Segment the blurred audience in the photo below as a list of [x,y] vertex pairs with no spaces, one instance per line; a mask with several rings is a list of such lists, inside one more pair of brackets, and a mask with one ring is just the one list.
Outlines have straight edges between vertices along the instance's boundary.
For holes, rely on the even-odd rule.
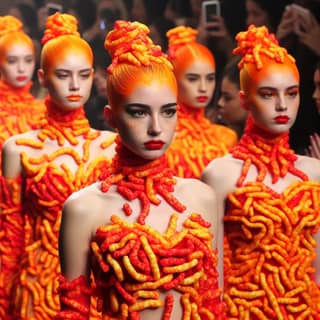
[[299,1],[294,1],[291,5],[287,7],[283,14],[277,30],[277,36],[282,46],[284,46],[295,59],[300,72],[300,107],[296,121],[290,132],[290,142],[291,146],[297,153],[304,154],[309,144],[309,138],[312,134],[320,132],[320,120],[315,106],[312,100],[312,94],[314,67],[319,58],[320,52],[320,1],[316,0],[301,0]]
[[234,57],[227,65],[222,75],[222,80],[220,90],[220,95],[218,101],[218,118],[221,124],[223,124],[234,130],[237,134],[238,140],[241,138],[246,122],[248,114],[248,111],[241,105],[239,92],[240,90],[240,77],[238,65],[239,59]]
[[253,24],[257,26],[266,26],[270,32],[275,33],[280,22],[281,18],[286,6],[289,2],[289,0],[245,0],[246,14],[246,22],[247,26]]
[[[225,68],[232,58],[232,51],[235,45],[234,40],[235,35],[246,28],[248,24],[266,25],[271,32],[275,32],[281,44],[294,56],[301,71],[301,105],[296,122],[290,133],[290,145],[298,153],[304,153],[309,144],[309,136],[320,131],[320,123],[317,111],[311,97],[312,93],[313,67],[320,56],[320,0],[220,0],[221,10],[221,16],[213,16],[211,22],[204,22],[201,10],[203,0],[84,0],[20,0],[12,5],[8,13],[17,17],[22,20],[25,26],[25,30],[33,39],[38,52],[46,18],[55,8],[75,15],[79,21],[79,29],[83,36],[90,44],[98,61],[95,66],[96,71],[97,85],[106,75],[104,70],[109,62],[109,57],[99,58],[100,51],[104,52],[104,39],[115,20],[120,19],[136,20],[149,25],[153,41],[161,46],[163,51],[167,51],[168,43],[165,35],[168,30],[178,25],[187,25],[198,29],[197,41],[208,47],[215,57],[216,61],[216,68],[217,90],[210,106],[225,103],[223,91],[218,89],[232,79],[223,80]],[[96,86],[91,93],[95,98],[90,100],[90,109],[88,114],[94,115],[93,99],[97,101],[100,106],[106,99]],[[221,121],[223,109],[211,108],[207,111],[212,121],[217,122]],[[225,115],[223,115],[224,125],[229,125]],[[36,95],[41,97],[46,93],[39,91]],[[97,107],[100,113],[103,108]]]
[[175,27],[175,25],[173,21],[168,19],[164,17],[158,17],[154,22],[149,25],[150,31],[150,36],[154,43],[155,43],[161,46],[163,52],[167,52],[168,48],[168,40],[166,36],[167,31]]
[[[314,83],[314,89],[312,97],[314,100],[318,115],[320,115],[320,58],[317,63],[314,71],[314,75],[313,79]],[[307,155],[320,159],[320,137],[319,133],[316,132],[310,135],[310,144],[306,152]]]

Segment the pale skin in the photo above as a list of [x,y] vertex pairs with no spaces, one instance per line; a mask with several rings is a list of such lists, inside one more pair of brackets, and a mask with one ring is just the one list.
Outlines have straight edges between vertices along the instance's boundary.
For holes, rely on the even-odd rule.
[[[122,209],[125,199],[119,194],[113,185],[107,193],[100,192],[100,182],[74,193],[64,204],[60,235],[60,256],[63,275],[70,281],[82,275],[88,277],[90,269],[90,243],[94,237],[97,229],[103,225],[109,224],[111,215],[116,215],[130,223],[135,223],[141,208],[138,199],[130,202],[133,212],[132,216],[126,216]],[[161,156],[169,146],[174,135],[177,117],[176,112],[176,96],[171,88],[154,80],[151,84],[136,87],[122,106],[118,106],[118,112],[111,112],[111,121],[118,130],[124,145],[137,155],[146,159],[153,160]],[[201,213],[202,217],[211,223],[211,231],[216,236],[218,230],[215,213],[216,200],[214,192],[209,186],[198,180],[177,178],[177,182],[173,195],[186,206],[186,210],[178,215],[178,230],[182,228],[183,221],[193,212]],[[157,206],[151,204],[150,211],[146,221],[146,225],[162,233],[166,231],[170,217],[175,210],[160,196],[161,203]],[[162,307],[154,310],[145,310],[140,313],[141,319],[161,319],[163,311]],[[148,150],[144,147],[144,143],[150,140],[160,140],[164,142],[164,146],[159,150]],[[172,319],[182,319],[182,312],[181,305],[178,301],[174,306]],[[179,300],[179,293],[171,289],[170,293],[175,296],[175,302]],[[213,247],[217,248],[217,237],[215,236],[213,242]],[[160,292],[161,297],[164,298],[164,294]]]
[[[213,95],[216,85],[215,68],[207,62],[197,60],[192,63],[189,66],[181,77],[178,81],[179,101],[190,107],[197,108],[205,108],[210,101]],[[201,96],[204,100],[198,100]]]
[[[243,106],[247,108],[255,124],[265,131],[271,134],[279,134],[288,131],[293,124],[298,110],[299,100],[298,80],[294,76],[293,72],[280,70],[278,72],[273,68],[268,72],[264,78],[252,84],[250,92],[241,92],[241,99]],[[243,164],[242,160],[233,158],[230,154],[220,158],[214,159],[204,171],[201,179],[208,184],[215,190],[217,198],[218,214],[218,220],[219,226],[223,224],[223,220],[226,207],[226,200],[229,194],[236,190],[236,183],[241,174]],[[320,164],[319,160],[304,156],[299,156],[294,166],[307,174],[310,180],[316,181],[320,181]],[[272,184],[270,174],[267,175],[263,183],[279,193],[283,192],[286,188],[299,178],[288,173],[284,178],[280,178],[277,183]],[[255,167],[251,166],[244,183],[257,180],[257,171]],[[317,245],[317,258],[315,262],[316,271],[315,276],[318,284],[320,280],[320,251]],[[289,116],[289,121],[285,124],[278,124],[273,120],[279,114]],[[223,228],[219,232],[220,242],[223,237]],[[319,231],[316,236],[316,240],[319,245],[320,242]],[[223,253],[220,249],[218,259],[223,259]]]
[[13,87],[20,88],[24,87],[31,79],[34,71],[35,63],[34,50],[30,45],[23,43],[18,43],[13,45],[7,49],[6,56],[4,61],[0,67],[0,74],[1,80],[5,82],[9,85]]
[[[83,55],[74,55],[70,52],[63,61],[57,62],[51,73],[45,71],[41,69],[38,71],[39,81],[44,87],[48,89],[49,94],[58,108],[65,111],[74,110],[82,106],[87,100],[89,96],[93,79],[93,69],[87,58]],[[44,146],[41,150],[26,146],[20,146],[16,144],[16,140],[22,138],[30,139],[34,141],[39,141],[38,136],[38,130],[33,130],[25,133],[13,136],[7,140],[3,146],[2,159],[2,168],[3,176],[7,178],[15,178],[23,173],[20,156],[23,151],[29,156],[37,158],[42,155],[51,154],[61,148],[56,140],[47,139]],[[100,144],[109,137],[111,138],[113,133],[106,131],[97,138],[90,146],[90,157],[89,161],[101,155],[101,151]],[[72,157],[67,155],[61,155],[52,162],[59,166],[63,163],[67,166],[73,174],[78,169],[78,165]],[[83,146],[85,139],[81,136],[77,138],[79,142],[75,147],[66,140],[63,147],[67,147],[74,148],[78,154],[82,157],[83,153]],[[104,151],[105,156],[111,158],[115,152],[112,146]],[[67,97],[71,95],[79,95],[79,100],[75,101],[69,101]]]

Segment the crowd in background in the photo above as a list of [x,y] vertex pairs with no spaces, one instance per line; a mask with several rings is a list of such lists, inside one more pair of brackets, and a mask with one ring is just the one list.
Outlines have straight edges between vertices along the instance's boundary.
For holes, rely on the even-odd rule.
[[[42,36],[46,17],[55,10],[59,10],[75,15],[79,21],[79,29],[82,35],[89,43],[94,51],[95,59],[95,81],[90,99],[86,106],[87,115],[94,128],[101,129],[106,126],[103,119],[103,108],[107,101],[105,86],[106,74],[105,70],[111,61],[103,47],[105,36],[112,27],[115,20],[120,19],[137,20],[150,26],[151,38],[166,51],[168,46],[166,33],[170,28],[181,24],[198,28],[198,41],[207,46],[215,56],[217,77],[217,86],[214,97],[208,107],[208,115],[212,122],[220,122],[229,125],[223,118],[223,114],[219,113],[219,105],[222,100],[220,86],[226,66],[233,61],[232,51],[235,46],[235,35],[251,24],[267,26],[271,32],[274,32],[281,43],[295,58],[301,74],[301,105],[296,122],[291,131],[290,144],[297,153],[304,153],[310,142],[310,135],[320,132],[320,123],[317,109],[312,98],[314,69],[320,54],[320,0],[221,0],[221,17],[216,17],[212,23],[204,24],[201,14],[201,0],[71,0],[67,1],[57,0],[20,0],[11,5],[5,14],[13,15],[22,20],[25,30],[35,42],[38,53],[38,62],[41,45],[40,40]],[[293,3],[300,5],[307,9],[310,17],[298,27],[293,27],[296,19],[293,12],[287,8]],[[47,93],[37,83],[35,72],[33,93],[37,96],[42,97]]]

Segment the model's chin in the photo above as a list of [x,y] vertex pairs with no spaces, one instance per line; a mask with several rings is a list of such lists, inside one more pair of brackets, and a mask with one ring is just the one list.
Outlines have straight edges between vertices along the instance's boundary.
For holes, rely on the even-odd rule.
[[22,88],[30,81],[21,81],[19,82],[9,83],[9,85],[15,88]]

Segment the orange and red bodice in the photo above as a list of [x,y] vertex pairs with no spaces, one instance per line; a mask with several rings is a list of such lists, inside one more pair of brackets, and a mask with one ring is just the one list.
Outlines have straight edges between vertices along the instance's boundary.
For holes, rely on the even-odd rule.
[[203,108],[200,109],[188,107],[180,104],[178,110],[178,123],[176,136],[167,152],[168,163],[170,168],[172,168],[177,176],[188,178],[200,178],[202,171],[212,159],[225,155],[237,142],[237,136],[235,132],[225,126],[213,124],[205,117]]
[[[48,117],[42,121],[43,126],[38,133],[39,140],[25,139],[17,139],[16,144],[32,147],[39,150],[39,156],[30,156],[25,153],[21,153],[21,163],[23,171],[23,175],[17,179],[21,180],[20,189],[21,200],[14,202],[9,195],[4,204],[8,213],[4,222],[7,226],[19,224],[18,220],[12,219],[11,211],[16,214],[16,218],[22,221],[23,232],[21,256],[17,255],[19,251],[16,247],[6,248],[5,255],[10,249],[12,256],[19,260],[19,279],[14,281],[10,299],[12,303],[11,307],[15,319],[33,319],[37,320],[52,319],[59,307],[59,301],[57,291],[60,268],[58,252],[58,233],[60,225],[62,205],[70,194],[98,180],[99,174],[110,165],[112,160],[103,155],[103,150],[109,147],[114,141],[114,135],[100,144],[101,154],[93,159],[90,155],[91,146],[102,133],[90,129],[88,121],[85,117],[83,108],[65,115],[54,111],[51,100],[47,100],[48,112]],[[62,145],[49,153],[44,152],[46,143],[49,139],[59,141]],[[76,170],[69,168],[67,162],[55,160],[62,158],[72,158],[76,164]],[[6,233],[3,238],[10,242],[10,234]],[[82,144],[81,152],[77,152],[75,146]],[[67,140],[69,144],[63,144]]]
[[[287,133],[273,138],[264,133],[249,122],[248,128],[238,144],[232,151],[234,157],[243,160],[243,169],[238,181],[238,188],[228,196],[225,217],[225,240],[224,275],[225,279],[224,294],[228,319],[250,319],[254,320],[263,319],[320,319],[320,291],[313,278],[314,270],[312,266],[315,256],[316,243],[313,237],[320,227],[320,183],[308,180],[308,176],[294,166],[297,157],[289,147]],[[271,176],[273,184],[290,174],[296,176],[296,180],[280,192],[273,191],[272,187],[263,183],[267,174]],[[256,166],[258,174],[256,181],[245,182],[251,164]]]
[[[4,142],[10,137],[14,135],[32,130],[40,127],[40,120],[44,117],[46,109],[43,100],[38,100],[29,92],[32,84],[31,82],[22,88],[14,88],[8,85],[4,82],[0,80],[0,151]],[[1,164],[1,157],[0,162]]]

